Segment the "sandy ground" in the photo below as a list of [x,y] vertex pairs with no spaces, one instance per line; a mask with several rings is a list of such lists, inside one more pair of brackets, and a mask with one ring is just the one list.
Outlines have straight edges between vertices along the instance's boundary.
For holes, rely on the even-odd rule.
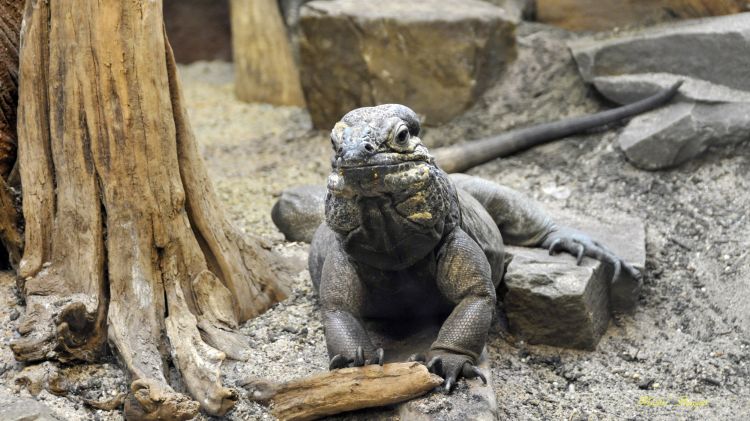
[[[470,172],[518,189],[549,207],[565,208],[605,219],[610,211],[641,217],[647,226],[647,272],[638,310],[631,316],[617,316],[594,353],[528,345],[495,327],[488,344],[500,419],[712,419],[750,419],[750,257],[750,223],[746,214],[750,206],[750,143],[710,150],[702,157],[670,171],[643,172],[628,164],[615,145],[616,129],[575,137],[478,167]],[[323,183],[329,169],[329,134],[312,131],[305,110],[240,103],[233,98],[231,66],[224,63],[200,63],[180,68],[191,119],[207,165],[230,219],[246,232],[263,235],[276,243],[279,250],[300,262],[305,258],[306,245],[285,243],[270,220],[270,208],[281,190],[292,185]],[[519,126],[593,111],[606,107],[580,80],[562,41],[569,35],[534,25],[521,27],[519,59],[470,111],[447,126],[426,129],[422,138],[431,146],[455,143]],[[249,364],[226,363],[224,370],[229,387],[251,376],[286,380],[325,370],[327,363],[323,333],[306,270],[299,271],[291,298],[243,326],[257,353]],[[2,332],[0,392],[14,393],[13,381],[22,367],[14,363],[7,347],[20,310],[11,283],[0,284]],[[66,419],[122,419],[120,413],[88,410],[79,397],[61,398],[43,391],[39,398]],[[124,376],[114,364],[98,364],[92,369],[103,370],[102,382],[84,389],[100,397],[124,388]],[[227,419],[273,419],[262,406],[242,400]],[[377,414],[368,411],[359,417],[370,420]],[[14,396],[29,397],[24,390]]]

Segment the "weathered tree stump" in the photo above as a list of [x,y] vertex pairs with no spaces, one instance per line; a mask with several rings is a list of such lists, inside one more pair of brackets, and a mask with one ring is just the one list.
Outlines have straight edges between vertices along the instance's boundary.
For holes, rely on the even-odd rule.
[[[161,1],[28,0],[21,37],[18,143],[25,223],[25,247],[19,270],[27,305],[19,330],[22,336],[11,345],[17,359],[24,361],[50,360],[96,360],[110,345],[130,372],[133,381],[128,413],[142,419],[183,419],[195,415],[199,407],[209,414],[222,415],[238,400],[236,392],[221,385],[220,366],[225,357],[248,358],[247,342],[232,330],[242,322],[258,314],[285,296],[283,266],[259,239],[245,240],[226,220],[197,149],[184,105],[172,52],[164,33]],[[165,371],[169,358],[178,369],[190,397],[171,389]]]
[[305,101],[300,83],[297,67],[293,57],[292,50],[276,0],[231,0],[231,12],[233,47],[235,70],[235,88],[238,99],[249,102],[261,102],[276,105],[305,106]]
[[[0,58],[0,240],[6,251],[8,263],[14,266],[19,263],[22,247],[22,235],[20,229],[20,211],[17,207],[16,198],[9,187],[17,183],[17,177],[11,178],[11,172],[15,166],[17,153],[16,109],[18,101],[18,62],[19,42],[24,0],[0,0]],[[1,256],[0,261],[4,262],[6,256]]]

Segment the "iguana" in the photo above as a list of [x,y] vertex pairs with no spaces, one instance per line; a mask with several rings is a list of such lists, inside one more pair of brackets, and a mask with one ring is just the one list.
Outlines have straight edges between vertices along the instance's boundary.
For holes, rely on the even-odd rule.
[[[518,147],[526,147],[629,117],[667,102],[678,91],[679,84],[650,98],[609,111],[561,122],[544,125],[484,141],[473,142],[436,153],[438,161],[419,140],[420,123],[416,114],[406,106],[393,104],[355,109],[344,116],[332,129],[331,140],[334,155],[325,198],[325,218],[313,235],[308,265],[312,281],[319,296],[331,369],[384,362],[384,350],[374,348],[362,321],[371,318],[414,318],[442,315],[446,318],[425,360],[429,369],[445,378],[444,389],[449,392],[459,377],[483,377],[475,365],[486,342],[496,302],[496,293],[507,265],[503,244],[547,248],[551,253],[562,251],[575,255],[579,264],[585,255],[614,265],[614,280],[623,269],[638,279],[640,273],[605,247],[582,233],[555,223],[535,204],[509,188],[478,178],[462,174],[449,175],[439,166],[444,162],[454,171],[492,159],[509,139]],[[300,221],[321,221],[314,205],[284,206],[280,201],[273,209],[273,220],[290,239]],[[317,190],[302,191],[302,202],[316,201]]]

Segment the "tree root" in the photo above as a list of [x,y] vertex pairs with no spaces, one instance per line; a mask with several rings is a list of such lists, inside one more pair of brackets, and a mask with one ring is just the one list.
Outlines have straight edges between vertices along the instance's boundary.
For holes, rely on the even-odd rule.
[[[11,342],[10,346],[17,360],[30,362],[51,359],[56,359],[63,362],[74,360],[95,361],[106,348],[106,328],[103,323],[104,318],[91,298],[81,294],[72,294],[62,298],[57,295],[41,296],[33,295],[27,297],[26,313],[19,324],[18,328],[21,338]],[[88,311],[92,306],[94,311]]]
[[189,392],[200,404],[203,410],[212,415],[222,416],[235,405],[239,397],[236,391],[222,386],[220,381],[221,373],[221,364],[225,358],[225,354],[207,345],[202,339],[197,326],[197,319],[189,310],[178,281],[180,273],[174,252],[169,246],[163,258],[162,272],[167,300],[169,316],[165,320],[167,335],[170,341],[172,358],[179,370]]
[[123,406],[128,396],[126,393],[119,393],[114,397],[110,399],[96,400],[86,399],[82,399],[85,404],[94,408],[106,411],[112,411],[118,409]]
[[200,406],[198,402],[192,400],[185,395],[174,392],[170,387],[150,379],[141,379],[133,382],[131,386],[132,396],[124,402],[124,415],[127,420],[149,421],[153,420],[176,421],[188,420],[194,418],[198,413]]

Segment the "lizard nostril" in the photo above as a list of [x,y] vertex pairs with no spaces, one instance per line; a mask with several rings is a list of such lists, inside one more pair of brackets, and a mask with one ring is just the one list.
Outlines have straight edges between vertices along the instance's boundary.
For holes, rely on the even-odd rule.
[[373,152],[374,150],[374,146],[370,143],[368,142],[364,144],[364,149],[369,152]]

